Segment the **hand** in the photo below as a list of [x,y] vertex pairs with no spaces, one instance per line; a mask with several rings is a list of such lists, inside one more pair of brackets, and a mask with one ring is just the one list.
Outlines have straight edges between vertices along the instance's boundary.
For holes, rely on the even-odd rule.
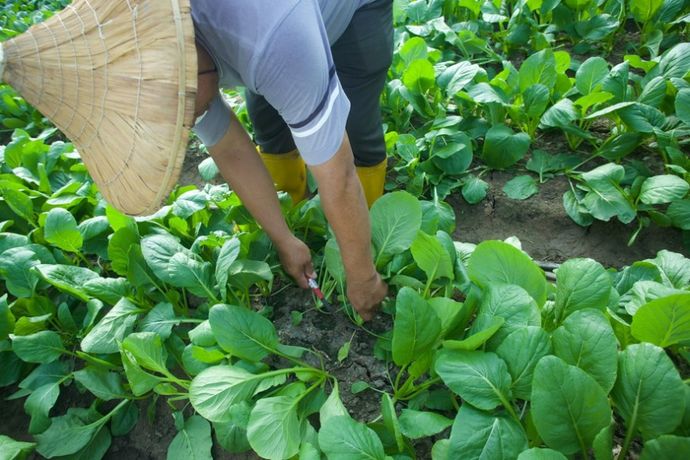
[[381,302],[388,294],[388,287],[382,280],[378,273],[375,271],[373,276],[361,281],[348,277],[348,282],[347,295],[354,308],[365,321],[371,320],[378,309]]
[[292,235],[286,242],[282,243],[277,247],[280,259],[284,269],[302,289],[309,289],[307,278],[317,278],[313,268],[310,250],[302,241]]

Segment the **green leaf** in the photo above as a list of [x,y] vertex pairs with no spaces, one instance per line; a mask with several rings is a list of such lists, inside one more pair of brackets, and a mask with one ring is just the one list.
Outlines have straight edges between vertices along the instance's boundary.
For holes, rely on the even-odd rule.
[[572,259],[563,263],[556,271],[557,280],[556,289],[556,300],[554,308],[557,323],[559,323],[570,314],[581,309],[591,308],[604,311],[608,304],[612,285],[611,279],[602,265],[591,259]]
[[510,198],[514,200],[524,200],[538,193],[538,187],[536,181],[530,176],[525,175],[521,176],[517,176],[506,183],[503,189],[504,193]]
[[38,453],[47,458],[69,455],[76,453],[88,445],[108,419],[104,418],[98,420],[92,423],[87,422],[73,412],[70,412],[66,415],[53,418],[50,427],[42,433],[34,436],[38,444],[37,449]]
[[663,77],[655,77],[645,85],[638,99],[638,102],[657,108],[659,108],[663,102],[666,96],[667,84],[667,80]]
[[668,435],[664,435],[646,442],[645,443],[639,460],[656,460],[660,459],[669,460],[684,460],[690,457],[690,438]]
[[149,392],[156,386],[161,383],[161,379],[144,371],[137,363],[134,357],[127,351],[121,348],[121,357],[126,376],[132,391],[135,396],[141,396]]
[[73,215],[67,210],[60,208],[54,208],[49,211],[46,218],[44,230],[44,234],[46,241],[63,250],[70,252],[79,252],[83,244],[83,238],[77,226],[77,223]]
[[330,419],[334,417],[343,416],[349,417],[349,414],[342,402],[339,395],[339,388],[337,382],[335,382],[331,393],[324,404],[322,406],[319,412],[322,425],[326,423]]
[[571,123],[579,118],[579,112],[572,100],[566,98],[559,101],[548,109],[541,118],[540,123],[542,127],[551,127],[564,128],[570,126]]
[[177,272],[171,272],[168,268],[171,260],[176,254],[181,253],[185,254],[190,259],[195,260],[197,256],[192,253],[184,247],[172,236],[168,234],[156,234],[158,235],[147,236],[141,240],[141,248],[145,261],[158,278],[167,283],[173,283],[172,275]]
[[258,386],[266,377],[260,374],[255,375],[237,366],[220,365],[208,368],[200,373],[192,380],[189,399],[195,410],[205,418],[214,422],[227,422],[230,408],[234,405],[250,399],[255,392]]
[[634,19],[639,22],[644,24],[651,20],[664,2],[663,0],[631,0],[630,7],[630,11]]
[[229,270],[229,284],[234,287],[242,291],[247,290],[254,284],[264,281],[269,282],[274,278],[270,267],[265,261],[245,260],[236,260],[231,266]]
[[501,459],[516,458],[520,452],[524,451],[528,446],[527,438],[523,429],[517,422],[503,415],[494,415],[477,410],[467,404],[463,404],[456,417],[452,428],[447,458],[452,459],[478,458],[485,459]]
[[484,241],[477,246],[469,260],[468,267],[468,273],[471,280],[484,289],[493,284],[515,284],[526,290],[539,306],[543,305],[546,299],[546,283],[544,273],[526,254],[508,243],[497,241]]
[[482,158],[490,168],[497,169],[504,169],[513,165],[523,158],[530,146],[531,140],[528,134],[524,133],[515,133],[511,128],[504,124],[498,124],[494,125],[487,131],[483,147]]
[[7,296],[5,293],[0,299],[0,341],[3,341],[8,338],[9,334],[14,333],[15,323],[15,318],[7,302]]
[[211,436],[211,428],[209,422],[198,416],[192,416],[185,421],[184,428],[180,430],[168,447],[167,460],[199,460],[212,459],[211,451],[213,442]]
[[438,239],[420,231],[410,248],[414,259],[417,264],[425,273],[430,284],[434,280],[441,278],[453,279],[454,273],[450,255],[441,244]]
[[666,285],[680,289],[687,287],[690,283],[690,260],[681,254],[665,250],[661,250],[652,261],[660,270]]
[[389,434],[393,435],[396,444],[399,452],[402,452],[405,446],[403,440],[400,424],[397,416],[394,404],[388,393],[383,393],[381,403],[381,412],[384,424]]
[[604,80],[609,74],[609,66],[606,60],[600,57],[591,57],[581,64],[576,73],[576,86],[581,95],[585,96],[599,89]]
[[212,269],[211,263],[203,261],[199,261],[185,253],[176,253],[173,257],[169,259],[167,267],[167,282],[176,287],[186,289],[199,297],[206,298],[213,296]]
[[526,89],[523,95],[523,106],[527,115],[532,118],[539,119],[546,109],[548,105],[550,97],[550,92],[548,88],[541,84],[535,84]]
[[500,316],[491,317],[491,322],[488,327],[472,334],[464,339],[460,340],[445,340],[443,343],[443,347],[450,350],[462,350],[469,351],[476,350],[487,342],[505,323],[505,319]]
[[476,176],[471,176],[465,180],[462,190],[463,198],[470,204],[477,204],[486,198],[489,187],[489,184]]
[[565,456],[559,452],[551,449],[543,448],[531,448],[533,449],[526,450],[520,453],[516,460],[568,460]]
[[269,354],[275,351],[278,346],[278,337],[274,326],[271,321],[257,313],[240,306],[228,305],[216,305],[209,311],[209,322],[218,343],[223,349],[234,356],[252,361],[259,361]]
[[548,446],[565,454],[570,455],[582,450],[587,451],[600,431],[611,423],[611,408],[606,394],[596,381],[581,369],[569,365],[556,356],[546,356],[539,361],[534,372],[532,395],[532,406],[533,420],[539,434]]
[[62,457],[61,460],[91,460],[104,458],[111,446],[112,438],[110,431],[107,429],[101,428],[86,446],[73,455]]
[[473,81],[475,76],[482,70],[480,66],[471,63],[467,61],[463,61],[450,66],[439,78],[439,86],[443,86],[442,79],[449,78],[447,85],[445,86],[446,92],[449,96],[453,96],[463,90],[467,85]]
[[177,198],[173,204],[172,210],[174,215],[183,219],[187,219],[199,211],[205,209],[209,200],[208,195],[202,191],[195,189],[185,192]]
[[15,354],[21,359],[26,362],[47,364],[56,360],[66,351],[58,333],[51,331],[42,331],[31,335],[23,336],[11,336],[12,340],[12,348]]
[[248,438],[251,446],[258,455],[264,458],[275,459],[284,459],[292,457],[298,453],[301,440],[301,424],[297,414],[297,405],[300,400],[285,396],[279,396],[260,399],[256,404],[250,415],[247,431]]
[[171,335],[173,326],[178,325],[181,320],[176,318],[173,305],[167,302],[163,302],[155,306],[144,318],[139,324],[138,328],[144,332],[152,332],[158,334],[163,340],[167,340]]
[[0,435],[0,459],[5,460],[21,460],[34,450],[36,444],[32,443],[16,441],[8,436]]
[[506,337],[496,350],[496,354],[505,361],[512,379],[512,392],[515,398],[529,400],[531,396],[534,369],[541,358],[552,353],[551,339],[548,333],[539,327],[528,326],[516,330]]
[[522,94],[531,86],[535,84],[541,84],[550,90],[554,88],[557,76],[556,67],[556,61],[552,49],[546,49],[530,55],[522,64],[519,71],[519,89]]
[[614,460],[613,453],[613,433],[614,425],[612,424],[599,431],[601,432],[595,437],[593,444],[594,460]]
[[99,277],[90,279],[84,282],[82,286],[85,293],[89,296],[94,297],[108,304],[113,305],[117,303],[122,298],[130,294],[131,286],[128,280],[124,278],[101,278]]
[[502,404],[508,407],[512,398],[511,388],[511,378],[506,365],[496,354],[477,351],[470,351],[443,350],[438,353],[436,362],[435,369],[446,385],[468,403],[479,409],[486,410],[491,410]]
[[54,406],[60,394],[60,381],[44,384],[33,391],[29,397],[25,400],[24,407],[25,411],[31,418],[29,429],[29,433],[34,434],[40,433],[44,431],[49,427],[51,422],[49,416],[49,412]]
[[137,364],[143,368],[151,370],[165,375],[169,374],[166,364],[167,356],[167,351],[159,334],[152,332],[139,332],[130,334],[122,341],[121,347],[128,352],[135,360]]
[[408,409],[403,409],[399,419],[400,427],[402,434],[409,439],[419,439],[436,435],[452,425],[454,421],[439,414],[432,412],[425,412]]
[[631,327],[633,336],[640,341],[649,342],[664,348],[677,344],[690,345],[690,293],[684,293],[656,299],[642,306],[634,315]]
[[541,314],[533,298],[523,289],[517,285],[495,284],[490,286],[486,289],[480,305],[477,316],[470,330],[473,334],[490,327],[495,321],[495,317],[502,317],[505,321],[503,325],[492,337],[488,342],[489,349],[493,349],[515,330],[528,326],[541,326]]
[[110,423],[110,430],[113,436],[125,436],[132,432],[132,431],[139,421],[139,406],[137,405],[137,401],[132,400],[122,409],[116,412]]
[[240,453],[250,451],[251,447],[247,438],[247,426],[249,421],[250,411],[250,405],[246,403],[240,403],[230,407],[226,417],[230,421],[223,423],[214,423],[214,431],[219,444],[226,450],[232,453]]
[[327,456],[329,460],[382,460],[386,458],[383,446],[377,434],[365,425],[357,422],[348,416],[337,416],[331,418],[323,424],[318,436],[319,444],[322,450]]
[[685,400],[683,396],[684,385],[672,361],[660,347],[647,343],[630,345],[618,355],[618,379],[611,394],[616,410],[626,422],[627,429],[633,433],[640,432],[645,439],[651,439],[660,435],[672,432],[681,422],[685,409]]
[[108,256],[112,263],[113,270],[120,276],[127,276],[129,268],[129,253],[132,245],[138,245],[140,238],[136,229],[133,229],[127,226],[116,231],[111,237],[108,244]]
[[82,236],[85,241],[89,240],[101,235],[110,229],[106,216],[96,216],[91,218],[84,220],[78,225],[78,229]]
[[3,198],[12,211],[14,211],[18,216],[27,221],[32,223],[35,221],[34,216],[33,204],[30,197],[21,191],[8,188],[2,188],[1,190]]
[[441,322],[438,316],[425,299],[410,288],[404,287],[399,291],[396,301],[396,316],[393,330],[392,349],[394,362],[400,366],[407,365],[420,355],[430,350],[431,346],[438,340],[441,330]]
[[239,255],[241,247],[241,241],[237,238],[233,237],[225,242],[222,246],[216,262],[215,275],[218,287],[225,296],[225,288],[227,285],[230,267],[237,259]]
[[403,85],[413,94],[424,94],[436,86],[434,67],[427,59],[416,59],[408,64],[402,76]]
[[138,316],[141,311],[137,306],[127,299],[123,298],[113,307],[81,341],[81,346],[82,350],[88,353],[116,353],[119,351],[118,344],[132,331]]
[[199,164],[197,168],[202,179],[207,182],[211,182],[219,173],[219,170],[215,162],[212,157],[208,157]]
[[647,178],[642,184],[639,197],[643,203],[652,205],[657,204],[666,204],[685,197],[690,189],[690,185],[686,180],[674,175],[660,175]]
[[579,367],[595,379],[607,393],[611,391],[615,382],[617,373],[617,341],[610,323],[600,310],[585,309],[577,311],[568,317],[559,328],[554,331],[553,338],[554,354],[569,364]]
[[30,268],[40,264],[39,257],[36,252],[28,248],[9,248],[0,255],[0,274],[5,281],[7,290],[11,294],[20,298],[24,297],[28,298],[33,296],[35,287],[41,278]]
[[684,88],[678,92],[676,97],[675,104],[676,116],[681,120],[687,125],[690,125],[690,88]]
[[100,278],[98,274],[89,269],[75,266],[65,265],[47,265],[41,264],[34,267],[46,281],[57,288],[74,296],[86,302],[90,300],[90,296],[85,293],[84,286],[87,282]]
[[345,272],[341,256],[339,247],[335,238],[332,238],[328,240],[324,249],[324,254],[326,265],[328,271],[338,283],[342,285],[345,281]]
[[379,269],[384,265],[395,255],[409,249],[416,237],[421,227],[422,215],[421,205],[417,199],[407,192],[400,191],[387,194],[378,199],[371,208],[372,240],[376,249],[376,265]]
[[667,216],[671,219],[674,226],[684,230],[690,230],[690,200],[686,199],[675,201],[667,208]]
[[664,125],[666,121],[665,115],[657,109],[648,105],[640,103],[635,103],[618,111],[618,114],[623,122],[631,128],[631,130],[642,133],[653,133],[657,129],[661,129]]
[[119,373],[109,371],[91,366],[87,367],[78,371],[74,372],[74,379],[78,382],[98,398],[104,401],[109,401],[115,399],[121,399],[125,398],[126,393],[122,384],[122,379]]

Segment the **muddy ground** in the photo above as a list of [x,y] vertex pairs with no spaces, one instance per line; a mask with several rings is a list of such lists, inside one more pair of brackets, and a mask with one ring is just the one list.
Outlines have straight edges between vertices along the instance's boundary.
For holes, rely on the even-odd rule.
[[[631,248],[626,244],[635,227],[613,222],[597,222],[589,228],[578,227],[565,213],[561,198],[568,186],[566,179],[556,178],[541,184],[539,194],[525,201],[513,201],[502,192],[503,185],[515,174],[495,172],[483,178],[491,185],[487,199],[478,205],[470,206],[457,196],[448,200],[457,212],[456,240],[476,243],[488,239],[504,239],[513,235],[520,239],[525,250],[537,260],[560,262],[573,257],[591,257],[609,267],[621,267],[637,260],[653,257],[661,248],[687,254],[679,230],[650,227],[642,232]],[[355,395],[350,392],[351,384],[361,379],[378,389],[390,389],[385,366],[373,357],[375,337],[359,329],[341,312],[327,312],[314,309],[314,302],[310,294],[291,288],[264,302],[274,308],[274,320],[282,342],[322,351],[327,369],[341,381],[341,396],[354,417],[363,421],[372,421],[380,412],[380,395],[370,390]],[[176,432],[170,409],[161,399],[156,406],[156,415],[152,424],[146,415],[146,402],[142,402],[140,422],[130,434],[114,439],[106,460],[161,460],[166,458],[168,446]],[[16,439],[31,441],[27,434],[28,420],[21,401],[2,401],[0,432]],[[202,185],[196,167],[206,156],[197,151],[189,155],[183,169],[181,182]],[[89,398],[69,389],[67,397],[61,399],[52,414],[63,414],[68,407],[88,404]],[[248,460],[258,458],[252,454],[233,455],[221,450],[216,442],[213,453],[215,459]],[[348,358],[338,363],[337,354],[341,346],[352,338],[352,346]],[[383,314],[371,326],[374,333],[383,331],[391,326]],[[430,458],[430,442],[416,445],[420,460]],[[291,310],[305,311],[304,318],[298,326],[293,326]],[[11,391],[0,391],[0,398],[4,399]]]
[[631,247],[627,245],[629,238],[637,228],[636,224],[624,225],[614,219],[609,222],[596,221],[591,227],[584,228],[577,225],[567,216],[562,203],[563,195],[568,189],[568,181],[561,176],[540,184],[538,194],[524,201],[518,201],[508,198],[502,190],[505,184],[514,174],[495,172],[484,178],[491,186],[487,198],[477,205],[468,205],[462,198],[455,196],[448,200],[456,211],[457,228],[453,236],[456,240],[474,243],[489,239],[504,239],[511,236],[518,237],[527,253],[537,260],[558,262],[577,257],[590,257],[609,267],[620,268],[633,262],[655,257],[657,252],[663,249],[688,254],[681,232],[677,229],[661,228],[654,225],[642,230]]

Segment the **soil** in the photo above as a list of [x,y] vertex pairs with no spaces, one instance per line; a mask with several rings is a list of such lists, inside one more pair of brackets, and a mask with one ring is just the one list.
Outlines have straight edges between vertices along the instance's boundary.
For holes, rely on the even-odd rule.
[[449,198],[449,203],[455,208],[457,227],[453,238],[464,242],[477,243],[489,239],[504,239],[515,235],[522,243],[523,249],[535,259],[559,263],[571,258],[582,257],[593,258],[607,267],[621,268],[634,262],[655,257],[658,251],[664,249],[688,255],[688,251],[683,242],[682,233],[677,229],[662,228],[652,225],[641,232],[632,246],[628,247],[627,242],[636,228],[635,224],[625,225],[615,220],[608,222],[595,221],[592,226],[585,228],[574,223],[566,213],[562,203],[563,194],[570,188],[565,177],[556,177],[540,185],[538,194],[524,201],[518,201],[508,198],[502,190],[505,184],[514,174],[495,172],[484,178],[491,186],[487,198],[478,205],[469,205],[461,198],[454,196]]

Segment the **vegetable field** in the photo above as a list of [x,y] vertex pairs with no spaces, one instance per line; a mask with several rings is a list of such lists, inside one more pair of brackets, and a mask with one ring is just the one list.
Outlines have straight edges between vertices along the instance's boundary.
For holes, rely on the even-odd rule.
[[[395,0],[395,54],[382,100],[389,157],[388,192],[370,209],[375,265],[392,289],[375,321],[363,323],[348,303],[339,251],[316,196],[292,208],[288,195],[281,194],[282,208],[290,228],[311,247],[321,288],[334,306],[330,309],[292,283],[282,271],[271,242],[229,187],[218,182],[212,160],[199,161],[198,146],[189,151],[194,165],[160,211],[146,218],[125,217],[102,199],[73,145],[6,85],[0,91],[0,459],[51,458],[74,459],[418,459],[690,459],[690,229],[690,0]],[[66,0],[6,1],[0,8],[0,40],[9,38],[70,3]],[[241,121],[248,119],[237,92],[231,94]],[[545,202],[550,203],[548,217],[540,217]]]

